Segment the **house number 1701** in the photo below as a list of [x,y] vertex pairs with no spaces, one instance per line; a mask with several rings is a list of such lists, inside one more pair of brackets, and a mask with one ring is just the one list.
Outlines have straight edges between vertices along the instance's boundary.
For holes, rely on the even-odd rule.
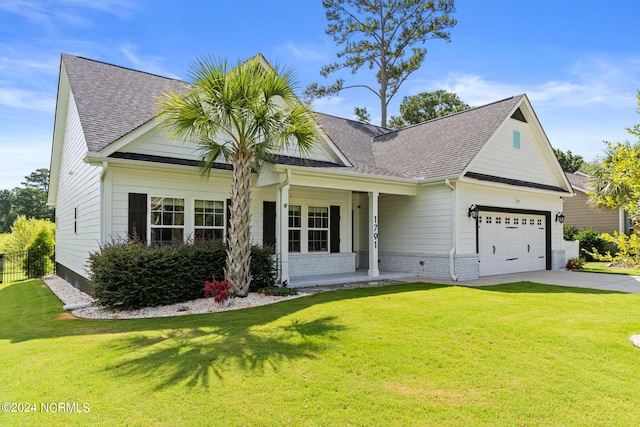
[[378,236],[378,229],[377,216],[374,216],[373,228],[373,232],[374,248],[376,248],[377,250]]

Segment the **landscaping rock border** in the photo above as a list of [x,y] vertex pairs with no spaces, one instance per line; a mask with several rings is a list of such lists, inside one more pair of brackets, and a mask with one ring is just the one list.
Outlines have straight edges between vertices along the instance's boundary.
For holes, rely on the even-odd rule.
[[[246,298],[232,298],[227,308],[220,307],[212,298],[207,299],[203,298],[160,307],[150,307],[136,310],[118,311],[112,311],[96,306],[76,309],[71,311],[73,315],[80,318],[95,319],[107,319],[111,320],[120,319],[147,318],[181,316],[191,314],[200,314],[241,309],[269,304],[304,296],[310,294],[298,292],[298,295],[286,296],[269,296],[251,292]],[[76,288],[63,279],[55,275],[49,275],[42,278],[46,285],[65,305],[84,303],[95,303],[95,299]]]

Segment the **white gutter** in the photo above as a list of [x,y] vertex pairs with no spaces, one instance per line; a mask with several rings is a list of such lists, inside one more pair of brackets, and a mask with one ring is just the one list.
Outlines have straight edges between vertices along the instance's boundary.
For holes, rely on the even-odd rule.
[[450,278],[454,281],[458,281],[458,277],[455,272],[454,256],[456,252],[456,227],[457,219],[456,221],[457,207],[457,199],[455,193],[455,187],[451,184],[450,179],[446,178],[445,181],[445,185],[451,189],[453,193],[452,214],[452,248],[449,252],[449,270]]

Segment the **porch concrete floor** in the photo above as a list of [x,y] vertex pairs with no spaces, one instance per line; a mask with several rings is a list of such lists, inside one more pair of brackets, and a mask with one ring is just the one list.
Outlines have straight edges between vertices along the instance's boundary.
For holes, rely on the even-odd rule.
[[394,280],[412,277],[416,275],[409,273],[380,271],[379,277],[369,277],[367,269],[358,269],[356,272],[335,274],[317,275],[291,277],[289,281],[289,286],[297,289],[301,292],[310,293],[315,293],[328,290],[343,289],[362,287],[387,285],[391,283],[401,283]]

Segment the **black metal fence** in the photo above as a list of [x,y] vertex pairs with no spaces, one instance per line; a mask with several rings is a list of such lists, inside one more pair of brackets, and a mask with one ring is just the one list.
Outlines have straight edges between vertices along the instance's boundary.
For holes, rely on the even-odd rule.
[[55,273],[54,253],[43,253],[42,250],[32,249],[22,251],[0,254],[0,283],[4,283],[27,279],[28,278],[40,277],[49,274]]

